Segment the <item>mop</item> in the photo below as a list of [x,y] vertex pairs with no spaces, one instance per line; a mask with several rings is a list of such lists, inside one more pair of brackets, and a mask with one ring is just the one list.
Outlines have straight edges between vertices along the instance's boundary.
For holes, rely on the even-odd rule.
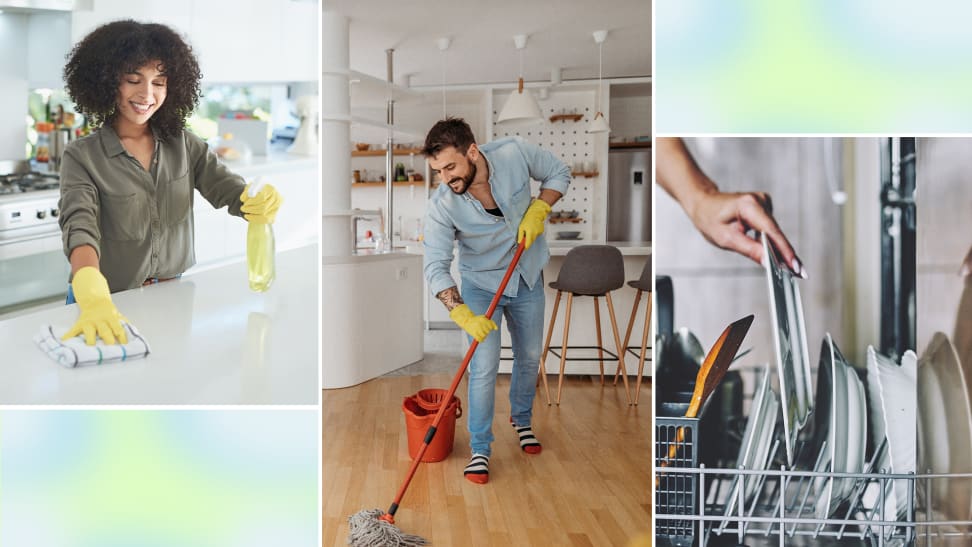
[[[360,511],[349,518],[349,535],[347,544],[353,547],[414,547],[428,544],[427,540],[419,536],[405,534],[394,525],[394,516],[425,452],[434,437],[438,426],[458,386],[479,343],[473,339],[458,370],[428,430],[421,446],[413,459],[408,473],[387,512],[383,512],[379,509],[373,509]],[[492,316],[505,289],[525,248],[523,243],[520,243],[506,272],[485,314],[488,318]]]

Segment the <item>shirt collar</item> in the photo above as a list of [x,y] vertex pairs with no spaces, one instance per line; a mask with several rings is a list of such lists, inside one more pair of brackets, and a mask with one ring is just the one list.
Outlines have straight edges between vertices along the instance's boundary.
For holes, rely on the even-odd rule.
[[[122,154],[126,154],[127,152],[122,144],[118,135],[114,128],[109,124],[105,124],[99,131],[102,144],[108,157],[114,157]],[[156,148],[159,143],[159,138],[154,128],[150,126],[155,142]]]

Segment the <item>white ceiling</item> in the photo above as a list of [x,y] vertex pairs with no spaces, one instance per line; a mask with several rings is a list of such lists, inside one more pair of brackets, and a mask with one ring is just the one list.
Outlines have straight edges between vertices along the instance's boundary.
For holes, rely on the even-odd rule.
[[513,34],[529,34],[529,39],[523,53],[523,75],[526,81],[549,81],[552,67],[561,67],[563,80],[596,78],[598,74],[598,50],[591,33],[596,30],[609,30],[603,46],[603,78],[651,76],[651,0],[324,0],[324,10],[346,15],[350,21],[350,64],[353,69],[382,79],[386,78],[386,49],[394,48],[394,75],[396,83],[404,83],[406,75],[411,75],[411,86],[439,86],[442,82],[442,57],[436,45],[437,38],[448,37],[453,41],[445,55],[447,84],[508,83],[515,80],[519,71],[519,54],[513,43]]

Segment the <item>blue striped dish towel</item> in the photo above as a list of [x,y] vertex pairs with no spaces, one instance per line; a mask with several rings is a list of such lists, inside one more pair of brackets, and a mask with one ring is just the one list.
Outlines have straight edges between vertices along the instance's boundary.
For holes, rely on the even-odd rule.
[[50,325],[43,326],[33,338],[38,347],[54,361],[68,368],[73,368],[88,365],[98,365],[115,362],[125,361],[146,357],[150,352],[150,347],[142,335],[131,325],[123,322],[123,327],[126,331],[128,340],[127,344],[108,345],[102,339],[98,338],[93,346],[86,345],[82,334],[62,342],[61,337],[67,332],[68,328],[56,328]]

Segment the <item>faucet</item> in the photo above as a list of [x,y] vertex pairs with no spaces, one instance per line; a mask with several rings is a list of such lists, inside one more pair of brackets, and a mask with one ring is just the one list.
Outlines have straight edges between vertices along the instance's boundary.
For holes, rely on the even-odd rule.
[[359,249],[357,237],[358,231],[358,221],[382,216],[380,210],[368,210],[354,209],[354,214],[351,215],[352,227],[351,235],[352,237],[352,249],[355,250]]

